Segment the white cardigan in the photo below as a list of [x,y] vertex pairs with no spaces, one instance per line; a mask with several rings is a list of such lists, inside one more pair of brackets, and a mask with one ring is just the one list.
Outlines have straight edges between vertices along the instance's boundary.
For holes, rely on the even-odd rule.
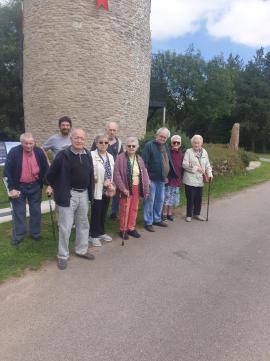
[[196,157],[194,152],[192,148],[189,148],[185,153],[182,166],[184,167],[183,183],[190,186],[201,187],[204,185],[203,180],[203,175],[199,172],[197,171],[200,166],[202,167],[204,173],[205,173],[210,177],[212,177],[212,169],[209,160],[207,151],[204,149],[202,149],[202,155],[199,162],[198,158]]
[[[92,156],[94,171],[95,181],[94,199],[101,200],[102,198],[103,192],[103,188],[105,172],[104,166],[102,160],[99,155],[97,149],[93,151],[91,151],[91,156]],[[112,155],[107,152],[111,169],[112,175],[113,178],[114,168],[114,159]]]

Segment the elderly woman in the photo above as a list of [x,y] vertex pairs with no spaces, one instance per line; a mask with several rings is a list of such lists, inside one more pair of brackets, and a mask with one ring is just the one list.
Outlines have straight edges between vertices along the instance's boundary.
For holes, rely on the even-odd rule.
[[186,221],[189,222],[192,220],[192,215],[196,219],[200,221],[206,221],[200,214],[201,210],[202,198],[202,194],[204,182],[204,175],[208,176],[210,182],[213,179],[212,168],[211,168],[207,152],[203,147],[202,149],[203,142],[203,138],[199,135],[194,135],[191,139],[192,148],[188,149],[185,153],[182,166],[183,165],[184,170],[183,181],[185,185],[185,191],[187,202],[187,206]]
[[181,151],[181,135],[173,135],[171,138],[170,153],[172,161],[174,168],[174,172],[171,168],[168,177],[168,181],[165,187],[165,197],[164,202],[162,219],[164,221],[168,220],[173,221],[173,207],[178,207],[180,200],[180,188],[182,180],[182,167],[183,155]]
[[108,210],[110,199],[114,194],[113,174],[114,170],[114,160],[112,155],[107,152],[109,141],[107,135],[98,135],[95,140],[97,150],[91,151],[91,155],[93,160],[94,174],[95,179],[94,200],[91,209],[90,234],[89,242],[91,242],[93,246],[98,247],[102,246],[101,241],[109,242],[113,240],[109,235],[105,234],[105,218]]
[[140,235],[136,229],[136,223],[140,196],[146,198],[149,192],[149,177],[142,158],[136,154],[139,146],[138,139],[135,137],[128,137],[126,140],[126,152],[119,154],[115,162],[114,175],[114,179],[120,198],[120,236],[127,240],[129,235],[139,239]]

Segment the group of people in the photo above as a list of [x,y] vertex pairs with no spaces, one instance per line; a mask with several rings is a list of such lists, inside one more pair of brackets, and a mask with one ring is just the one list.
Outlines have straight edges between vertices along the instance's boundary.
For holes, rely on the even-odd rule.
[[[20,136],[21,145],[12,148],[7,157],[3,174],[7,179],[9,194],[12,203],[13,221],[12,244],[17,245],[22,241],[27,230],[26,221],[26,200],[29,205],[30,218],[29,223],[29,234],[35,240],[39,240],[41,233],[41,193],[43,185],[47,186],[46,192],[49,197],[53,195],[56,205],[56,211],[59,234],[58,251],[58,268],[62,270],[66,268],[69,257],[69,241],[72,227],[76,227],[75,254],[79,257],[92,260],[96,257],[89,251],[89,244],[95,247],[101,247],[103,242],[112,242],[112,237],[105,232],[105,222],[111,199],[111,218],[116,219],[119,212],[119,235],[124,239],[131,237],[140,238],[140,234],[136,228],[136,224],[140,198],[143,199],[144,228],[150,232],[155,232],[155,226],[168,228],[168,221],[173,221],[173,208],[178,206],[180,201],[180,186],[184,183],[187,202],[186,222],[190,222],[194,218],[201,221],[206,220],[200,215],[204,177],[212,182],[213,175],[206,150],[202,148],[203,138],[199,135],[194,135],[191,139],[192,147],[183,154],[181,150],[181,137],[177,135],[170,136],[170,131],[165,127],[158,129],[154,139],[146,143],[140,155],[138,154],[139,142],[135,136],[128,136],[123,145],[117,135],[118,125],[114,122],[107,123],[104,134],[97,135],[90,149],[86,146],[87,138],[86,132],[80,128],[72,128],[72,120],[66,116],[59,119],[59,134],[53,135],[40,147],[36,146],[32,133],[25,133]],[[50,164],[47,152],[52,151],[53,159]],[[90,224],[88,219],[89,204],[91,205]],[[170,138],[170,145],[166,144]]]

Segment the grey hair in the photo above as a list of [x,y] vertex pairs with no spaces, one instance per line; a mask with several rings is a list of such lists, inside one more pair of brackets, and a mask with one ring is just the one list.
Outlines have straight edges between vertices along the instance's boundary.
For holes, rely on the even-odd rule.
[[26,139],[32,139],[34,140],[33,134],[30,132],[26,132],[20,135],[20,142],[22,142]]
[[165,131],[167,132],[167,138],[171,137],[170,136],[170,132],[169,129],[165,127],[163,127],[159,128],[156,132],[156,134],[157,136],[160,132]]
[[128,143],[136,143],[137,146],[139,146],[139,142],[137,137],[133,136],[128,136],[125,141],[126,146]]
[[81,128],[72,128],[71,133],[70,131],[70,136],[71,138],[74,134],[75,133],[78,131],[80,131],[84,133],[85,139],[87,135],[85,131]]
[[171,138],[171,142],[176,141],[182,142],[181,141],[181,136],[179,135],[173,135]]
[[100,134],[96,136],[94,142],[97,143],[101,140],[105,139],[109,140],[108,135],[106,134]]
[[203,137],[201,135],[195,134],[191,139],[191,143],[192,143],[196,140],[202,141],[201,142],[203,145]]

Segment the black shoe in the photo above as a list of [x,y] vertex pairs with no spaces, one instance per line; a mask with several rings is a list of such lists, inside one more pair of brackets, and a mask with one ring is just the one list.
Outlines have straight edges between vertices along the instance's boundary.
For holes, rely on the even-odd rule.
[[122,239],[126,240],[130,239],[129,238],[127,233],[129,232],[126,232],[120,231],[119,234]]
[[95,256],[87,251],[85,254],[77,254],[76,252],[76,256],[82,258],[89,260],[94,260],[95,258]]
[[140,238],[141,236],[135,229],[133,230],[129,230],[127,231],[128,235],[129,235],[136,238]]
[[41,236],[31,236],[32,239],[36,241],[37,241],[41,240]]
[[24,239],[18,240],[11,239],[10,243],[12,244],[10,245],[16,246],[20,244],[23,240]]
[[154,222],[153,224],[160,227],[168,227],[168,224],[166,222],[162,221],[158,222]]
[[166,215],[162,215],[161,219],[162,217],[162,221],[166,221],[167,220],[167,216]]
[[116,220],[117,218],[117,214],[116,213],[112,213],[110,216],[110,217],[112,220]]
[[67,259],[63,259],[59,258],[58,259],[57,265],[59,270],[63,270],[67,268]]
[[151,232],[155,232],[155,231],[152,225],[145,225],[144,227],[147,231]]
[[171,221],[174,221],[174,217],[171,215],[167,215],[167,219]]

